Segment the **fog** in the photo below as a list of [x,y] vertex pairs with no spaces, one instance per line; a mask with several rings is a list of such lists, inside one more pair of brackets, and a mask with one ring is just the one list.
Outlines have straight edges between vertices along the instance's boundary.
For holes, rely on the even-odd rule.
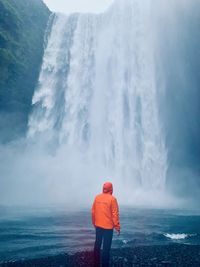
[[[46,49],[39,79],[39,84],[33,99],[34,106],[29,118],[27,137],[0,146],[0,205],[64,205],[72,208],[90,205],[95,195],[101,192],[103,183],[108,180],[114,183],[114,194],[119,200],[120,204],[144,207],[199,208],[200,176],[200,121],[199,117],[200,101],[199,79],[200,59],[200,35],[199,31],[200,15],[200,1],[148,1],[144,4],[136,0],[131,2],[141,9],[138,16],[132,5],[130,1],[117,0],[110,8],[108,12],[96,22],[96,17],[73,16],[68,19],[61,17],[54,21],[54,29],[57,34],[54,38],[49,37],[49,45]],[[136,15],[136,19],[132,19],[130,10]],[[99,35],[95,27],[101,25]],[[137,97],[137,101],[131,102],[132,96]],[[131,121],[136,121],[137,125],[131,126]],[[136,89],[125,92],[128,87]],[[93,39],[98,43],[97,48],[93,43]],[[155,84],[155,88],[149,87],[149,84]],[[122,83],[123,75],[127,78]],[[117,87],[120,94],[115,93]],[[69,42],[73,38],[73,45]],[[84,46],[84,53],[80,52]],[[127,75],[134,69],[130,76]],[[143,12],[142,7],[147,11]]]
[[[73,149],[63,150],[61,149],[54,155],[50,149],[39,144],[27,144],[25,139],[18,142],[10,144],[11,145],[1,147],[1,203],[10,205],[14,204],[27,205],[44,205],[65,204],[69,207],[83,204],[84,206],[91,197],[92,192],[90,188],[94,187],[94,183],[92,183],[91,176],[86,167],[80,165],[81,160],[73,155],[74,151]],[[80,162],[78,167],[76,162]],[[89,172],[93,172],[91,168]],[[85,197],[87,197],[87,201],[85,201]]]
[[[125,181],[120,182],[110,175],[109,177],[107,170],[97,164],[93,163],[93,166],[88,166],[87,160],[78,158],[74,148],[68,149],[65,147],[59,149],[56,153],[51,151],[51,149],[38,144],[26,144],[26,140],[22,140],[6,146],[1,146],[1,154],[0,158],[1,162],[1,185],[0,189],[1,205],[11,206],[20,205],[25,207],[30,206],[64,206],[69,209],[77,209],[81,207],[86,207],[90,206],[95,195],[102,192],[102,186],[105,181],[112,181],[114,186],[114,194],[118,199],[121,205],[140,207],[171,207],[169,208],[181,207],[185,203],[184,199],[153,191],[149,190],[143,190],[139,188],[130,187]],[[159,203],[156,201],[159,197]]]
[[200,1],[175,1],[169,3],[168,8],[165,6],[161,14],[160,19],[162,22],[159,27],[160,44],[159,45],[159,56],[160,60],[157,68],[162,71],[162,78],[165,85],[165,92],[160,103],[160,110],[165,124],[166,142],[168,149],[168,162],[169,166],[168,171],[167,185],[170,191],[172,191],[177,195],[189,196],[198,199],[200,190],[200,181],[199,177],[200,171],[199,165],[200,149],[200,123],[199,118],[200,110],[199,77],[198,73],[199,65],[199,57],[200,35],[198,29],[199,28],[200,14],[199,9]]

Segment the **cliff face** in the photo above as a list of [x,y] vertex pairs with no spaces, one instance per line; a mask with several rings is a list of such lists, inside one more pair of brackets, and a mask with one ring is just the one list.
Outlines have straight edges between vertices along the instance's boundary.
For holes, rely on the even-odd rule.
[[41,0],[0,0],[0,126],[0,140],[5,142],[17,137],[25,132],[27,123],[28,115],[30,111],[33,92],[37,82],[44,49],[44,35],[48,19],[50,14],[49,10]]

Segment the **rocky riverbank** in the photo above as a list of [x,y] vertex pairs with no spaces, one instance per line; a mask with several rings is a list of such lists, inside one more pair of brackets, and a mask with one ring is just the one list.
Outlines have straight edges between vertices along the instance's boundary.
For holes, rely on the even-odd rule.
[[[157,267],[161,266],[176,267],[174,266],[195,267],[200,266],[200,246],[179,245],[175,244],[176,245],[160,246],[148,246],[131,248],[113,249],[111,252],[111,267],[124,267],[153,266]],[[88,267],[92,266],[93,262],[92,252],[80,252],[73,255],[66,254],[37,259],[16,261],[0,263],[0,267],[55,267]]]

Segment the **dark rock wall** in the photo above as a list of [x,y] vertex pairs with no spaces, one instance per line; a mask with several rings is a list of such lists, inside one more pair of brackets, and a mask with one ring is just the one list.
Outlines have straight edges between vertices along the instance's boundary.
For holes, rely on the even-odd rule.
[[27,125],[28,115],[30,111],[32,97],[38,78],[39,72],[44,50],[44,35],[50,12],[44,3],[40,0],[0,0],[0,138],[1,142],[7,142],[25,133]]

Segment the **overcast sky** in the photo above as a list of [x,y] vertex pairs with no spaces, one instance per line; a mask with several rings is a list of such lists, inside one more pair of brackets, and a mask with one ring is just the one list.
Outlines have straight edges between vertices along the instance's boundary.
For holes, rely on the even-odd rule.
[[96,13],[104,11],[112,2],[112,0],[42,0],[46,3],[50,10],[54,11],[58,11],[63,13],[82,12],[94,12]]

